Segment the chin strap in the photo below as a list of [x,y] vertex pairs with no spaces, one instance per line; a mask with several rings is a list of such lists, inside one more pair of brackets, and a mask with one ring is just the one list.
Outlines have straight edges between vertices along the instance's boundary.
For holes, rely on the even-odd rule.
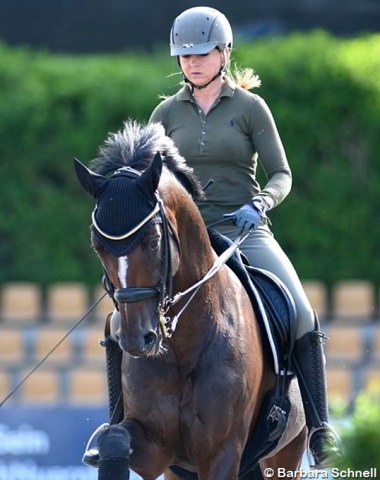
[[184,82],[188,83],[191,87],[191,93],[193,94],[195,89],[200,90],[204,89],[217,79],[220,75],[221,76],[224,71],[224,65],[222,65],[220,69],[212,78],[212,79],[205,84],[203,85],[197,85],[192,82],[183,74],[183,78]]

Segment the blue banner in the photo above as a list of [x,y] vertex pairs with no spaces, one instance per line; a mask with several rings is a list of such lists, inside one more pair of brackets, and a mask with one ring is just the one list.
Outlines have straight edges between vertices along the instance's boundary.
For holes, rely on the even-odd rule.
[[[50,407],[16,407],[0,407],[0,480],[97,480],[97,470],[81,464],[81,458],[90,435],[107,418],[108,412],[103,408],[58,406]],[[131,480],[137,480],[141,478],[131,471]]]

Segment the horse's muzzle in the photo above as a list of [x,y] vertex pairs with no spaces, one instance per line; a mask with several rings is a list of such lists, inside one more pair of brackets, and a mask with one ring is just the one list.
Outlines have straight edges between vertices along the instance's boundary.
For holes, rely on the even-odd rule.
[[136,358],[144,357],[153,356],[159,351],[160,347],[160,339],[156,332],[150,330],[145,334],[134,340],[128,337],[127,338],[119,337],[119,345],[121,349],[130,355]]
[[115,300],[119,303],[134,303],[158,297],[159,295],[159,288],[149,288],[131,287],[129,288],[124,288],[116,289],[114,293]]

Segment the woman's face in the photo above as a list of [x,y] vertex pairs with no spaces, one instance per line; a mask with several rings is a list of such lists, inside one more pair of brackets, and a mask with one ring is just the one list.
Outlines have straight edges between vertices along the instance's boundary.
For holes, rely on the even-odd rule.
[[193,54],[180,56],[180,66],[186,78],[196,85],[203,85],[210,81],[219,71],[224,62],[224,58],[223,54],[219,49],[215,48],[208,53],[200,55]]

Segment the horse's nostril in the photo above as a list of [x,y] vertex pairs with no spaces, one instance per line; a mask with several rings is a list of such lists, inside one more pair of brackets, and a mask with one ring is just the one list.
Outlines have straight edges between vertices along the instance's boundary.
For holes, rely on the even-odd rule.
[[151,331],[145,335],[144,334],[144,338],[145,346],[148,347],[150,346],[156,341],[157,337],[156,333],[153,331]]

